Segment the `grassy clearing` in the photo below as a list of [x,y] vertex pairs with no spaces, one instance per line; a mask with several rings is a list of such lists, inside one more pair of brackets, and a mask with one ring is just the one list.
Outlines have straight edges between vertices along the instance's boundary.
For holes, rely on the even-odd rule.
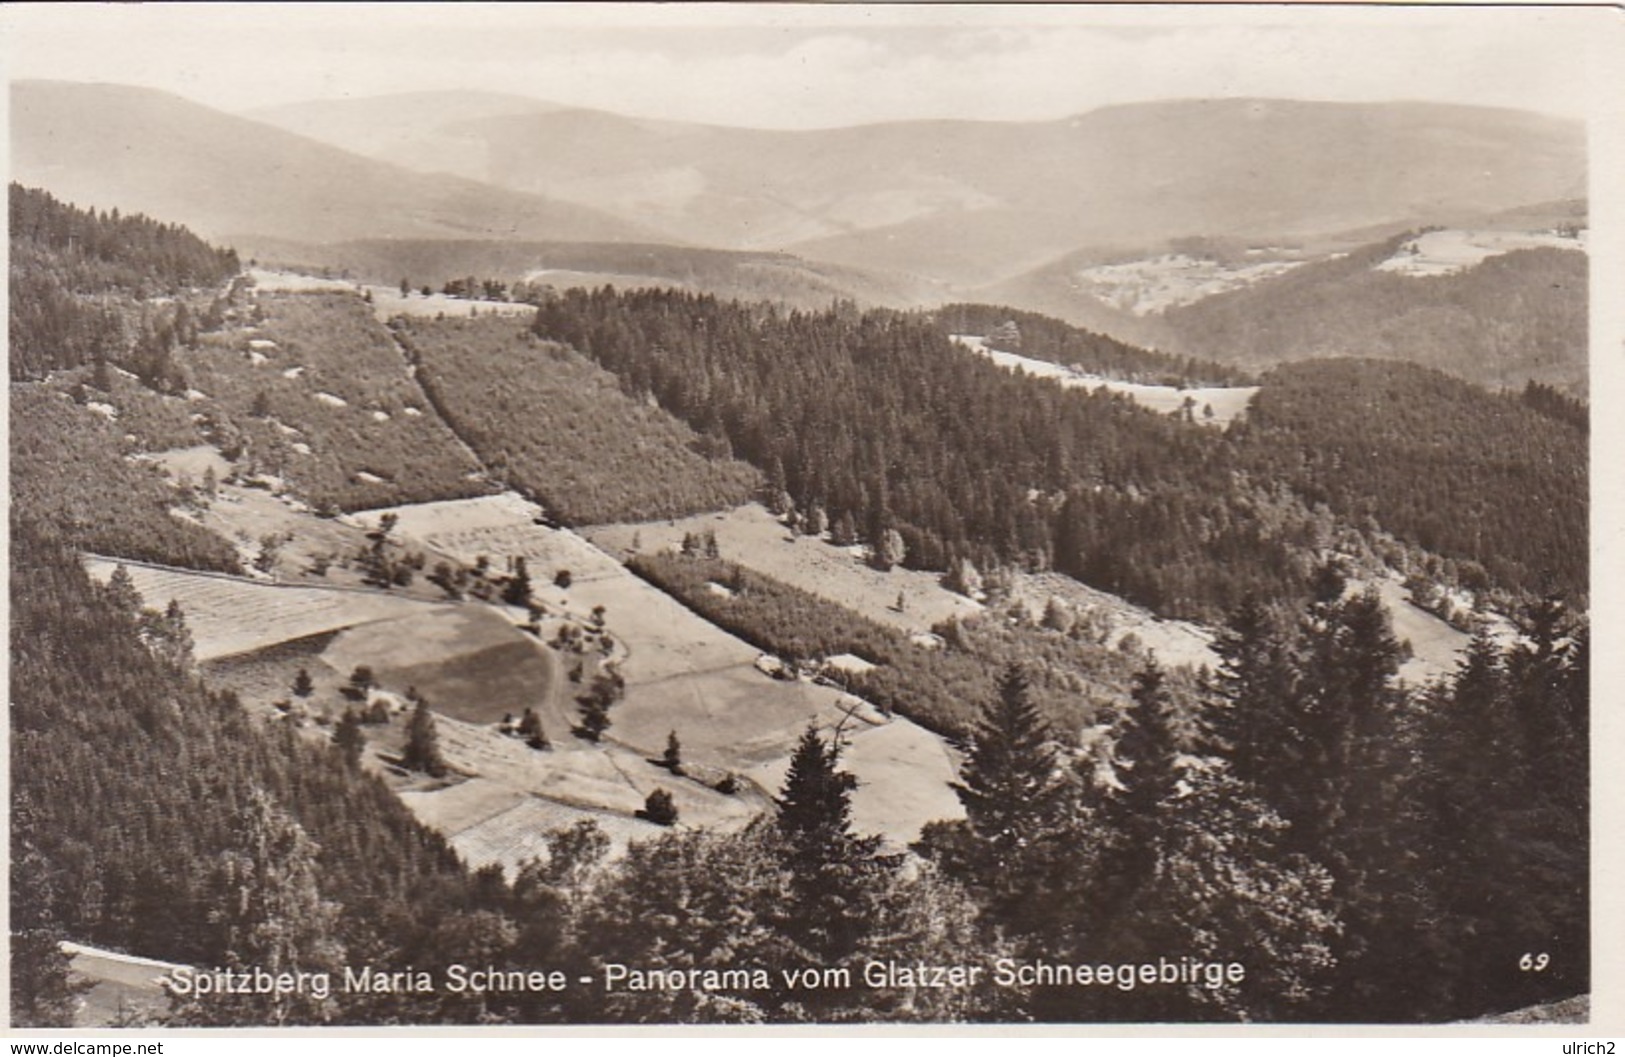
[[1426,683],[1455,671],[1462,654],[1469,642],[1469,636],[1413,604],[1404,588],[1396,579],[1386,578],[1376,582],[1377,589],[1392,618],[1395,636],[1403,642],[1409,642],[1413,656],[1400,667],[1400,676],[1414,685]]
[[1009,371],[1055,381],[1066,389],[1104,390],[1124,396],[1143,407],[1161,414],[1170,415],[1182,413],[1188,408],[1193,422],[1221,429],[1243,413],[1258,390],[1258,386],[1205,386],[1189,388],[1121,381],[1083,372],[1072,367],[989,348],[983,338],[955,334],[958,343]]
[[[926,631],[941,620],[971,617],[982,610],[978,604],[940,586],[940,574],[899,568],[884,573],[867,566],[859,548],[838,548],[819,538],[794,535],[760,504],[752,503],[719,514],[701,515],[670,522],[649,522],[600,526],[584,529],[583,534],[595,544],[621,557],[676,549],[688,534],[714,533],[722,558],[838,604],[870,620],[907,632]],[[896,607],[899,596],[903,597],[903,608]]]
[[1211,650],[1213,635],[1210,629],[1188,621],[1166,620],[1117,596],[1094,589],[1061,573],[1017,574],[1012,594],[1034,624],[1040,621],[1052,598],[1064,606],[1072,618],[1096,622],[1102,644],[1118,650],[1130,635],[1140,648],[1154,654],[1163,665],[1182,665],[1194,668],[1217,666],[1219,658]]
[[494,609],[476,604],[443,607],[398,619],[370,624],[345,631],[323,652],[322,659],[332,670],[346,676],[358,666],[370,666],[379,685],[400,695],[414,689],[428,700],[437,713],[475,724],[490,724],[548,702],[558,673],[555,656]]
[[551,654],[534,642],[515,641],[468,652],[444,661],[381,669],[380,676],[386,685],[414,688],[432,703],[437,711],[472,723],[494,723],[545,701],[558,667]]
[[1376,270],[1414,277],[1426,277],[1455,274],[1475,266],[1490,258],[1518,250],[1541,248],[1584,251],[1587,246],[1587,233],[1583,228],[1570,237],[1546,231],[1520,231],[1447,229],[1427,232],[1403,244],[1394,255],[1376,265]]
[[1224,291],[1247,286],[1283,273],[1301,265],[1302,259],[1271,259],[1232,261],[1208,257],[1194,257],[1185,253],[1165,253],[1155,257],[1082,267],[1072,274],[1080,290],[1117,308],[1142,316],[1161,312],[1172,306],[1191,303]]
[[[604,744],[592,747],[568,734],[576,718],[570,683],[538,710],[554,748],[539,754],[514,741],[450,721],[442,724],[442,744],[454,768],[580,810],[632,814],[655,787],[668,788],[677,800],[683,824],[733,824],[767,807],[761,792],[748,786],[731,798],[653,766],[671,731],[678,732],[686,762],[705,775],[768,773],[785,765],[794,743],[810,721],[829,729],[859,702],[835,687],[769,678],[754,666],[761,650],[729,634],[629,571],[579,535],[535,523],[538,508],[510,495],[395,509],[398,538],[418,540],[469,564],[483,554],[499,570],[510,556],[525,555],[533,572],[533,597],[549,613],[546,624],[587,622],[594,607],[602,606],[608,631],[624,652],[625,699],[615,706]],[[872,709],[863,709],[869,719],[855,721],[852,765],[860,780],[859,818],[894,840],[909,841],[924,823],[958,809],[947,785],[952,776],[941,740],[901,719],[887,723]],[[408,640],[377,626],[357,630],[348,637]],[[560,568],[573,571],[569,588],[556,586],[550,572]],[[882,731],[893,731],[864,754],[855,747]],[[373,523],[385,511],[355,515],[356,523]],[[568,652],[560,658],[566,668],[578,658]],[[438,647],[428,643],[420,649],[438,657]]]

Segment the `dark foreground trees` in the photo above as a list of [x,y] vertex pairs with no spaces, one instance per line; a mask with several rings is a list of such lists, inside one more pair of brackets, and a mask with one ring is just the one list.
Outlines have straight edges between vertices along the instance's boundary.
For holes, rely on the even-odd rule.
[[1279,839],[1285,853],[1318,862],[1330,879],[1329,906],[1340,926],[1330,949],[1336,960],[1329,991],[1312,1006],[1325,1019],[1369,1021],[1461,1018],[1576,994],[1589,987],[1586,709],[1588,636],[1584,621],[1551,599],[1529,608],[1519,642],[1499,643],[1481,629],[1453,677],[1419,691],[1397,684],[1400,649],[1375,598],[1329,587],[1296,619],[1267,618],[1256,605],[1243,606],[1220,639],[1219,697],[1210,713],[1216,749],[1241,791],[1285,824]]
[[1406,1022],[1459,1019],[1581,993],[1589,983],[1585,714],[1588,637],[1583,621],[1551,600],[1528,611],[1521,641],[1508,646],[1480,633],[1455,676],[1419,691],[1397,681],[1403,651],[1374,595],[1349,591],[1334,570],[1316,578],[1322,593],[1298,614],[1245,603],[1220,638],[1221,667],[1203,700],[1179,689],[1153,661],[1136,678],[1131,703],[1111,723],[1108,759],[1047,734],[1024,703],[1020,674],[1008,671],[968,742],[959,793],[966,821],[929,826],[917,848],[971,898],[983,936],[1005,942],[1023,957],[1064,964],[1155,965],[1184,958],[1239,967],[1237,979],[1127,989],[1036,986],[1020,995],[1024,1012],[1040,1020],[1312,1020]]
[[[855,835],[850,824],[851,775],[840,767],[840,736],[809,728],[799,741],[775,811],[738,834],[683,832],[636,844],[588,890],[575,931],[581,955],[597,965],[649,966],[683,973],[680,987],[644,989],[624,986],[606,998],[602,1012],[614,1021],[647,1023],[866,1022],[880,1020],[950,1020],[994,1013],[1001,998],[996,989],[875,988],[861,974],[865,961],[946,964],[982,954],[964,899],[929,866],[906,868],[900,856],[881,854],[876,840]],[[845,978],[826,977],[826,970],[846,970]]]
[[[231,697],[214,692],[142,639],[139,615],[110,588],[93,585],[74,556],[42,526],[12,512],[11,915],[14,931],[14,1007],[40,1019],[59,1019],[66,983],[49,941],[65,939],[147,957],[202,966],[260,963],[314,969],[346,956],[354,964],[412,964],[430,942],[434,924],[456,908],[493,906],[441,837],[422,827],[383,783],[348,766],[326,744],[301,740],[290,725],[258,722]],[[248,1024],[440,1019],[433,1001],[398,995],[338,996],[330,1006],[255,1000],[182,1015]],[[435,941],[442,956],[463,957],[457,936]]]

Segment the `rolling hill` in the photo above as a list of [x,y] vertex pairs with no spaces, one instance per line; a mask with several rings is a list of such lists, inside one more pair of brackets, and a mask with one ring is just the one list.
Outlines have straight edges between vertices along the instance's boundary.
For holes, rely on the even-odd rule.
[[651,240],[651,233],[640,225],[578,205],[486,186],[462,178],[413,172],[154,90],[111,85],[24,81],[11,86],[11,165],[13,178],[82,205],[137,210],[183,223],[217,241],[253,234],[312,241],[367,237],[517,238],[606,241]]
[[1584,394],[1588,367],[1588,261],[1581,250],[1546,247],[1519,249],[1448,274],[1410,275],[1383,267],[1413,241],[1403,235],[1340,257],[1307,264],[1269,280],[1169,310],[1160,320],[1173,337],[1162,345],[1249,368],[1313,358],[1353,356],[1401,360],[1436,368],[1492,388],[1519,387],[1531,380]]
[[[1438,222],[1440,214],[1497,210],[1584,193],[1584,134],[1578,125],[1518,111],[1415,103],[1349,104],[1263,100],[1174,101],[1110,107],[1054,122],[913,121],[823,130],[777,131],[655,121],[543,104],[516,114],[482,98],[461,101],[414,99],[343,101],[259,113],[264,120],[420,169],[444,168],[448,136],[461,146],[458,171],[511,190],[544,194],[658,227],[673,239],[734,249],[785,249],[812,258],[966,284],[993,283],[1083,247],[1196,235],[1291,236],[1382,225]],[[425,114],[419,133],[380,144],[370,113],[417,107]]]

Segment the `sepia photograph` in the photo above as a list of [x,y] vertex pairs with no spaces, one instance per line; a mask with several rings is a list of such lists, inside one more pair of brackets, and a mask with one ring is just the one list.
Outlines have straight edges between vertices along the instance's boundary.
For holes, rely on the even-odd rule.
[[1580,7],[1131,4],[39,4],[0,10],[6,80],[9,646],[7,1023],[14,1029],[505,1028],[1223,1025],[1569,1027],[1595,1023],[1592,752],[1591,195],[1605,104],[1619,94],[1617,11]]

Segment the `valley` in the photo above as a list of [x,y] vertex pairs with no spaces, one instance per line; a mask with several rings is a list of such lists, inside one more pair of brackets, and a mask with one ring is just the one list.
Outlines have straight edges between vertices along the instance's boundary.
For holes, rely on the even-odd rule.
[[[549,510],[510,491],[318,516],[291,481],[248,472],[208,444],[126,456],[159,469],[182,495],[211,478],[213,493],[184,512],[187,519],[233,545],[250,576],[231,576],[93,556],[86,567],[102,583],[121,565],[148,606],[175,604],[185,613],[194,656],[208,674],[269,721],[292,724],[320,743],[347,709],[382,706],[382,723],[366,728],[363,767],[384,777],[420,821],[443,834],[471,869],[497,865],[509,878],[546,849],[545,833],[586,819],[603,828],[617,851],[659,830],[636,816],[656,788],[672,793],[683,826],[738,829],[763,812],[784,780],[796,739],[808,725],[844,732],[854,828],[905,848],[930,824],[964,817],[952,792],[960,751],[943,737],[839,687],[851,674],[873,677],[877,664],[857,653],[802,658],[803,672],[781,678],[780,662],[701,616],[623,564],[639,554],[678,553],[701,537],[725,559],[899,633],[928,666],[945,624],[998,620],[985,604],[944,588],[940,572],[872,568],[867,546],[840,546],[797,531],[758,503],[667,520],[586,526],[580,533],[555,525]],[[1212,629],[1157,616],[1065,576],[1018,573],[1003,602],[1034,628],[1057,603],[1094,628],[1104,649],[1151,655],[1191,670],[1216,667]],[[1118,393],[1160,415],[1178,414],[1195,398],[1193,421],[1220,430],[1241,414],[1257,387],[1178,388],[1113,381],[987,348],[982,338],[960,335],[959,345],[1027,375]],[[276,306],[275,297],[317,297],[322,319],[346,320],[367,294],[375,314],[394,307],[385,288],[258,270],[253,304]],[[1417,683],[1449,674],[1467,640],[1386,590],[1384,600],[1398,627],[1422,646],[1401,672]],[[428,781],[399,768],[403,722],[415,694],[431,702],[449,775]],[[577,692],[606,670],[618,673],[625,690],[601,742],[575,738]],[[325,360],[301,354],[309,341],[272,322],[264,354],[318,372]],[[311,437],[357,412],[350,401],[335,397],[297,435]],[[522,712],[533,711],[548,747],[540,752],[505,731]],[[222,394],[264,369],[250,359],[205,383]],[[683,743],[684,776],[652,766],[670,733]],[[403,388],[387,400],[433,419],[432,400]],[[419,576],[381,583],[374,563],[381,552]],[[499,597],[521,568],[530,576],[522,605]],[[196,391],[185,403],[208,414],[217,399]],[[301,671],[311,679],[308,693],[289,695]],[[357,695],[351,677],[364,668],[370,683]],[[813,677],[823,661],[839,678]],[[302,319],[293,303],[272,312]],[[733,590],[714,581],[707,586],[723,597]],[[501,310],[481,326],[500,328]]]
[[[430,92],[228,112],[150,88],[13,82],[10,444],[13,854],[38,884],[12,895],[19,1022],[95,1025],[1442,1021],[1586,995],[1589,970],[1567,960],[1539,978],[1506,965],[1505,949],[1576,949],[1590,933],[1588,257],[1584,130],[1572,121],[1481,106],[1164,98],[1039,121],[934,120],[789,130],[649,119],[492,92]],[[977,950],[1069,964],[1134,964],[1166,949],[1216,963],[1255,949],[1245,987],[1122,989],[725,989],[190,999],[157,990],[152,974],[185,965],[483,965],[823,967],[958,963]]]

